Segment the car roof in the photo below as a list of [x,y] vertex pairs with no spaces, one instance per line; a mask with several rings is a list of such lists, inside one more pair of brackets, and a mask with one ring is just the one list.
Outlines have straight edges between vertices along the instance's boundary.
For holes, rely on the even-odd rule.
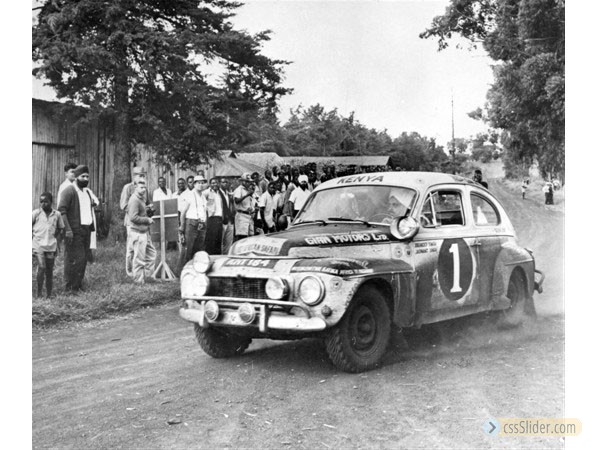
[[356,174],[337,178],[327,181],[318,186],[317,190],[327,189],[338,186],[363,185],[372,185],[376,184],[383,185],[390,185],[410,188],[421,191],[428,187],[440,184],[468,184],[483,188],[481,185],[468,178],[463,177],[459,175],[435,172],[407,171],[399,171],[395,172],[380,172]]

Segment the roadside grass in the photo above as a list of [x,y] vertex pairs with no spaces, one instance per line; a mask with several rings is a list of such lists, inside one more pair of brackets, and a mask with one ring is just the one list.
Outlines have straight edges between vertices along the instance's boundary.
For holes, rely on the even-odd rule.
[[[63,267],[64,257],[63,252],[58,256],[54,270],[54,295],[50,298],[35,298],[36,288],[36,275],[37,267],[34,262],[32,269],[32,324],[35,329],[70,322],[88,321],[107,317],[180,300],[180,289],[178,280],[168,281],[157,281],[140,285],[134,283],[126,274],[124,265],[125,257],[125,244],[109,238],[98,242],[97,247],[94,251],[95,261],[87,265],[84,283],[84,291],[76,294],[66,293],[64,289]],[[169,250],[166,254],[166,259],[171,269],[175,270],[178,259],[178,250]],[[160,252],[158,248],[156,267],[160,260]]]

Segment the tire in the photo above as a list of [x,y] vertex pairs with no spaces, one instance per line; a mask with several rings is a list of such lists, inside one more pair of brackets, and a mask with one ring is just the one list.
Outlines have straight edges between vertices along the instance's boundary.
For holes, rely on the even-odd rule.
[[536,314],[533,299],[532,297],[527,295],[527,288],[524,277],[521,272],[516,270],[511,275],[507,292],[507,296],[511,301],[511,305],[508,309],[501,311],[500,326],[507,328],[517,327],[523,324],[529,318],[535,318]]
[[195,334],[199,344],[205,353],[214,358],[226,358],[241,355],[248,347],[252,340],[251,338],[230,334],[212,327],[206,328],[201,327],[195,323]]
[[390,313],[388,305],[378,290],[372,287],[365,286],[358,291],[338,325],[331,329],[325,340],[326,348],[329,357],[335,366],[344,372],[356,373],[368,370],[378,365],[385,353],[390,340],[391,330]]

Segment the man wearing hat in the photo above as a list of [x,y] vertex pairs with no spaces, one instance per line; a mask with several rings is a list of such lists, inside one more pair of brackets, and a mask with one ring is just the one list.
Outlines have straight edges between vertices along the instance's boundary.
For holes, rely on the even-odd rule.
[[303,174],[298,176],[298,186],[292,192],[289,199],[292,218],[293,219],[302,207],[310,194],[310,191],[307,189],[308,185],[308,176]]
[[91,258],[90,241],[91,232],[94,231],[93,218],[93,201],[86,188],[89,183],[89,168],[85,165],[78,165],[74,171],[75,179],[74,183],[63,191],[58,208],[62,216],[65,227],[65,255],[64,266],[65,288],[69,291],[77,291],[81,290],[87,262]]
[[194,177],[194,186],[192,190],[186,190],[182,196],[183,200],[180,213],[180,224],[179,231],[184,234],[184,240],[186,244],[186,251],[181,252],[179,263],[179,272],[180,274],[185,264],[192,259],[196,252],[205,250],[205,243],[207,214],[206,201],[203,195],[203,191],[207,188],[207,179],[202,175],[198,175]]
[[[129,239],[130,229],[130,225],[128,217],[128,204],[131,196],[135,193],[136,183],[140,180],[146,181],[146,170],[142,167],[133,167],[133,180],[124,186],[120,198],[120,206],[121,210],[125,211],[124,224],[127,231],[126,262],[125,266],[127,275],[132,276],[132,264],[134,252],[131,240]],[[150,203],[147,192],[145,192],[143,198],[146,205],[150,207]]]
[[254,188],[250,173],[243,173],[240,179],[240,184],[236,189],[233,194],[234,203],[236,208],[235,223],[235,240],[237,240],[254,235],[254,226],[253,215],[255,211]]
[[[70,186],[75,182],[75,178],[74,171],[78,165],[74,163],[70,162],[64,166],[65,177],[65,181],[60,185],[57,198],[56,205],[59,205],[62,194],[66,188]],[[96,249],[97,237],[97,224],[95,215],[95,211],[93,211],[93,223],[95,230],[91,234],[91,242],[90,246],[91,250]],[[95,208],[95,206],[99,205],[99,200],[95,194],[89,188],[85,188],[88,193],[91,197]]]

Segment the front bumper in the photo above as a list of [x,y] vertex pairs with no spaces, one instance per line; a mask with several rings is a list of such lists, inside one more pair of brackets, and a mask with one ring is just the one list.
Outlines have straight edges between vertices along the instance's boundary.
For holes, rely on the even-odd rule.
[[[217,297],[213,298],[205,297],[201,301],[195,300],[184,300],[183,305],[179,312],[180,316],[186,320],[195,323],[204,328],[211,326],[246,327],[257,327],[261,333],[266,333],[271,330],[278,330],[304,332],[322,331],[327,328],[326,322],[321,317],[312,317],[306,308],[296,303],[285,302],[284,306],[298,307],[306,312],[306,317],[297,317],[278,311],[271,311],[271,307],[280,303],[273,301],[253,300]],[[236,309],[222,309],[217,320],[211,321],[205,316],[204,305],[207,300],[223,301],[227,304],[242,303],[246,302],[253,303],[257,311],[257,316],[254,322],[250,324],[242,321]]]

